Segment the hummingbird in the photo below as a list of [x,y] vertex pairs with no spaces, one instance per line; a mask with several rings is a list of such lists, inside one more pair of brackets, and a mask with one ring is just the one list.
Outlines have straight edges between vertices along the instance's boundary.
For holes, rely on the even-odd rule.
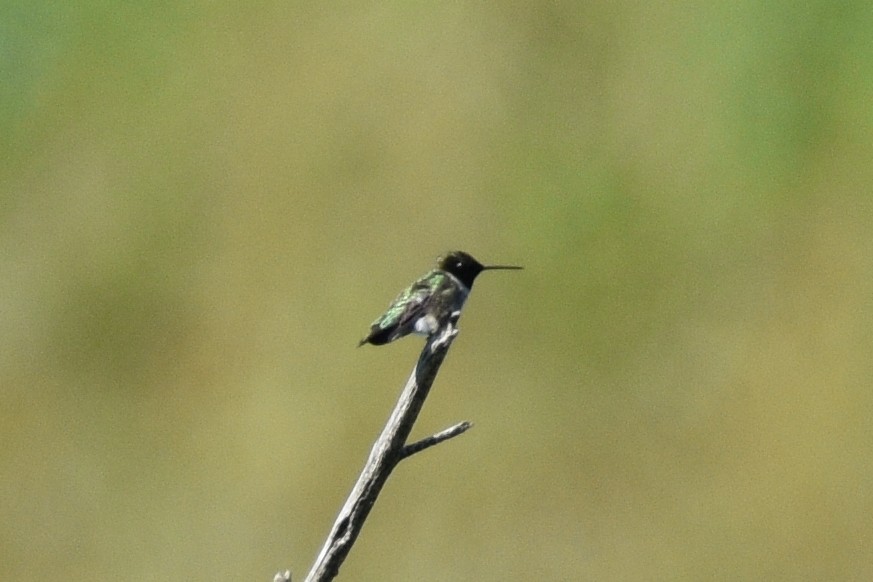
[[486,266],[480,263],[468,253],[461,251],[451,251],[439,257],[435,268],[414,282],[397,296],[385,312],[372,323],[368,334],[358,343],[359,347],[365,344],[382,345],[388,343],[412,333],[429,336],[444,328],[452,316],[459,314],[469,294],[475,279],[484,270],[515,270],[524,268],[520,266],[500,265]]

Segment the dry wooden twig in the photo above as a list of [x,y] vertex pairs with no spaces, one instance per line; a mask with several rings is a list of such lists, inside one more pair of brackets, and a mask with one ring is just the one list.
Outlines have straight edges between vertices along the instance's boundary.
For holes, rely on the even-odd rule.
[[[399,462],[408,457],[463,433],[472,426],[470,422],[461,422],[441,432],[411,444],[406,444],[409,435],[450,346],[458,332],[456,325],[458,313],[451,322],[439,333],[429,337],[414,368],[384,429],[374,444],[368,459],[352,491],[340,512],[320,553],[306,578],[305,582],[324,582],[333,580],[360,532],[368,515],[388,477]],[[276,574],[274,582],[291,581],[290,572]]]

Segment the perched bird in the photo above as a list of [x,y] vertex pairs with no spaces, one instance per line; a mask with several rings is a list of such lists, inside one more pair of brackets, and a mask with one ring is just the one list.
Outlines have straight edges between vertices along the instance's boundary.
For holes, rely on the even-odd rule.
[[460,312],[469,294],[475,279],[482,271],[504,269],[523,269],[519,266],[484,266],[467,253],[460,251],[452,251],[438,258],[436,268],[417,280],[399,294],[384,313],[372,323],[369,333],[359,342],[358,347],[367,343],[375,345],[383,345],[412,333],[429,336],[444,328],[452,316]]

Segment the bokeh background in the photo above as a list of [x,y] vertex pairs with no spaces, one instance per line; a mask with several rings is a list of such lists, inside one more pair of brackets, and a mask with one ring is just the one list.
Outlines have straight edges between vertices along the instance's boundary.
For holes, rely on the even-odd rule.
[[461,330],[414,433],[421,437],[468,418],[475,429],[398,466],[340,574],[341,580],[873,580],[873,11],[866,2],[515,2],[385,3],[76,1],[56,3],[7,0],[0,9],[0,440],[0,577],[4,580],[267,580],[286,567],[303,579],[419,352],[421,340],[354,349],[371,320],[444,249],[464,248],[485,262],[523,263],[525,272],[482,275],[461,321]]

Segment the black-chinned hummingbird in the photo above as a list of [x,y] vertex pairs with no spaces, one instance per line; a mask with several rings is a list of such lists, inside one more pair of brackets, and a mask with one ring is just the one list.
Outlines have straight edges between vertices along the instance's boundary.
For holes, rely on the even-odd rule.
[[438,258],[436,268],[417,280],[399,294],[384,313],[372,323],[369,334],[359,342],[359,346],[368,343],[375,345],[383,345],[412,333],[429,336],[444,328],[451,318],[460,312],[469,294],[475,279],[484,270],[516,270],[524,267],[498,265],[484,266],[467,253],[460,251],[452,251]]

